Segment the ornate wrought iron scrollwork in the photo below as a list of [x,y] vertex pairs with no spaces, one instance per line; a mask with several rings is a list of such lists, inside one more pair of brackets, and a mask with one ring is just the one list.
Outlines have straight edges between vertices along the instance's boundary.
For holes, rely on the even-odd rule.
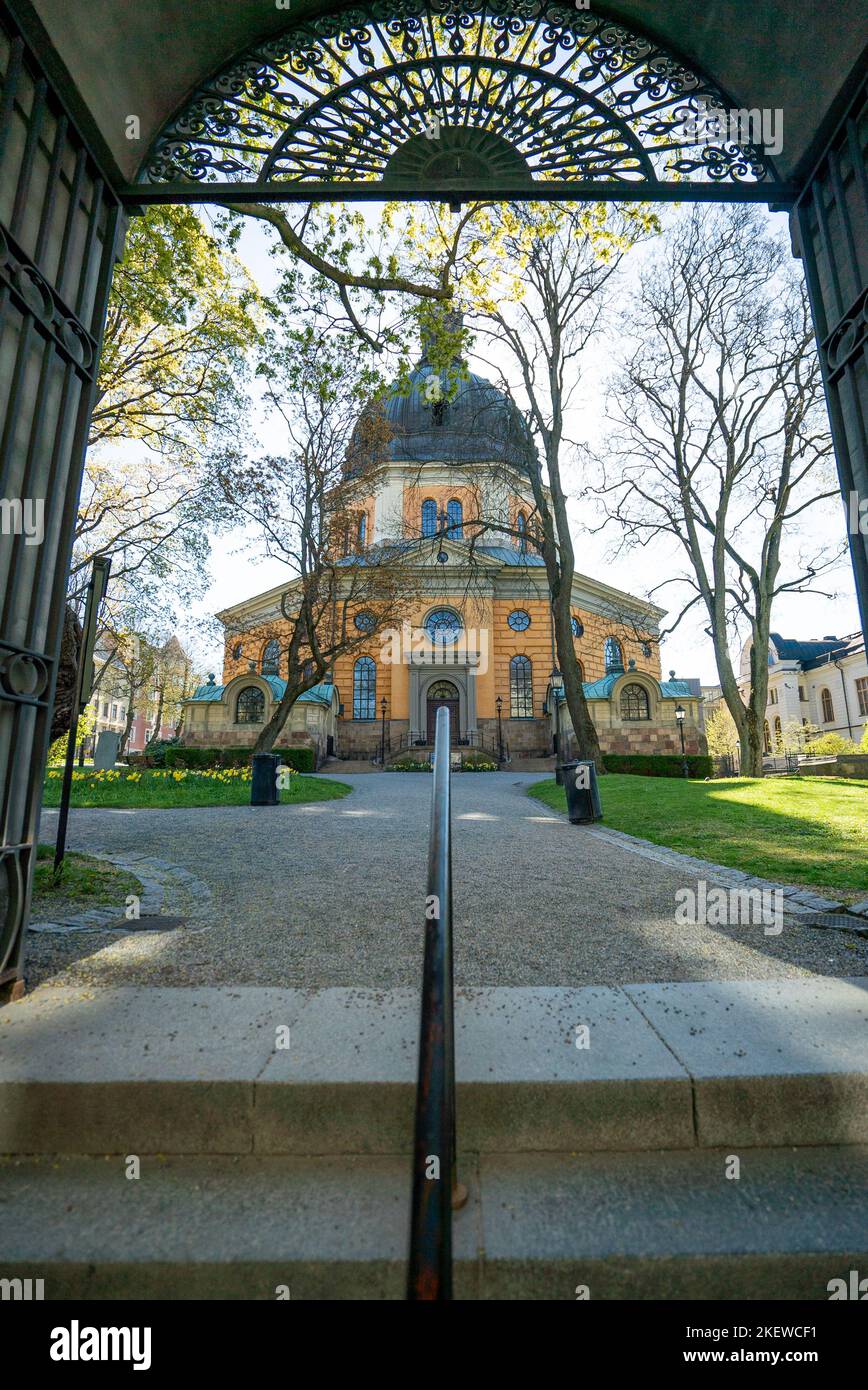
[[709,143],[697,129],[697,116],[707,108],[728,109],[722,92],[648,39],[589,11],[523,0],[468,0],[458,7],[438,0],[373,0],[369,3],[302,21],[235,61],[195,97],[158,139],[143,170],[143,179],[209,182],[218,179],[296,186],[357,183],[395,185],[397,172],[420,164],[401,148],[423,136],[434,146],[443,127],[451,128],[450,156],[430,162],[442,187],[466,178],[460,147],[465,139],[475,151],[474,184],[482,193],[498,181],[498,167],[485,168],[479,152],[509,141],[528,188],[541,181],[603,181],[657,186],[687,181],[770,181],[773,172],[759,147],[723,141]]
[[96,344],[82,323],[63,302],[57,292],[6,230],[0,226],[0,285],[5,284],[12,296],[18,300],[25,313],[52,339],[59,350],[84,376],[92,376],[96,358]]

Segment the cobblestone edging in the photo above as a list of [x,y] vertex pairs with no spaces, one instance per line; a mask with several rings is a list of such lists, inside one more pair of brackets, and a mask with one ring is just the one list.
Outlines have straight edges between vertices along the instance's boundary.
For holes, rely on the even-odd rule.
[[[746,873],[676,851],[614,829],[593,826],[588,828],[591,834],[638,855],[678,870],[691,877],[706,877],[709,881],[721,886],[746,890],[780,891],[783,895],[784,911],[798,915],[842,910],[842,902],[823,897],[807,890],[753,876]],[[868,899],[851,907],[846,911],[868,916]]]
[[[89,850],[92,857],[108,862],[134,875],[142,885],[139,908],[141,916],[165,914],[183,916],[186,920],[186,930],[206,930],[211,923],[202,920],[209,917],[212,900],[212,890],[201,880],[184,868],[169,861],[144,854],[131,853],[119,854]],[[116,907],[96,908],[62,917],[58,921],[31,923],[28,930],[35,932],[66,934],[81,932],[105,931],[111,925],[112,933],[125,934],[122,922],[125,903]]]

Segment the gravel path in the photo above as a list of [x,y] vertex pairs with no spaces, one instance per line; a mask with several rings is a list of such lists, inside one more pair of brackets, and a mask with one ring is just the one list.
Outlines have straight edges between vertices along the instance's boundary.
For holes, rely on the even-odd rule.
[[[163,908],[189,912],[189,930],[111,937],[104,933],[30,936],[27,982],[180,985],[237,983],[294,987],[418,985],[420,972],[431,781],[423,774],[348,776],[354,794],[339,801],[273,808],[229,807],[183,810],[72,810],[69,848],[172,862],[188,885],[188,902]],[[794,976],[815,973],[837,976],[868,974],[868,939],[786,923],[780,936],[765,935],[761,926],[723,927],[675,925],[675,892],[708,873],[660,861],[604,831],[574,826],[525,794],[534,774],[494,773],[455,776],[453,786],[456,982],[463,986],[612,984]],[[40,838],[53,840],[57,812],[46,811]]]

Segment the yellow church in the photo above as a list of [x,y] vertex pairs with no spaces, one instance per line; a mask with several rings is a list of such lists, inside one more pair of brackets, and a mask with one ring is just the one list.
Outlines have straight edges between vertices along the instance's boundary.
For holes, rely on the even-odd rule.
[[[318,766],[331,757],[350,760],[426,759],[430,753],[437,709],[448,706],[455,753],[515,764],[552,755],[557,731],[564,757],[574,749],[570,720],[560,690],[544,560],[534,547],[532,487],[526,471],[529,443],[526,424],[512,401],[489,381],[465,370],[455,382],[433,368],[424,352],[407,385],[388,394],[381,407],[389,438],[373,484],[354,510],[353,561],[399,542],[408,601],[400,623],[385,631],[362,606],[352,616],[358,644],[337,658],[328,676],[297,699],[275,746],[309,745]],[[572,631],[586,696],[604,753],[680,753],[679,709],[687,753],[705,752],[697,693],[685,680],[661,679],[659,648],[660,608],[590,576],[575,574],[572,593]],[[183,743],[208,747],[251,746],[287,688],[278,629],[285,583],[219,612],[226,633],[222,683],[212,677],[187,701]]]

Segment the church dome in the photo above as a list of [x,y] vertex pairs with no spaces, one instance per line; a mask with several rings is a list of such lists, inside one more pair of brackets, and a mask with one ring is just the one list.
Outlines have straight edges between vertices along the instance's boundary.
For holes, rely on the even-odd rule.
[[526,471],[530,463],[536,464],[536,453],[531,434],[518,408],[504,393],[486,379],[464,369],[457,382],[451,373],[435,371],[424,356],[409,375],[409,389],[405,391],[394,385],[376,408],[385,418],[392,434],[384,453],[387,459],[417,463],[469,464],[487,462],[499,462]]

